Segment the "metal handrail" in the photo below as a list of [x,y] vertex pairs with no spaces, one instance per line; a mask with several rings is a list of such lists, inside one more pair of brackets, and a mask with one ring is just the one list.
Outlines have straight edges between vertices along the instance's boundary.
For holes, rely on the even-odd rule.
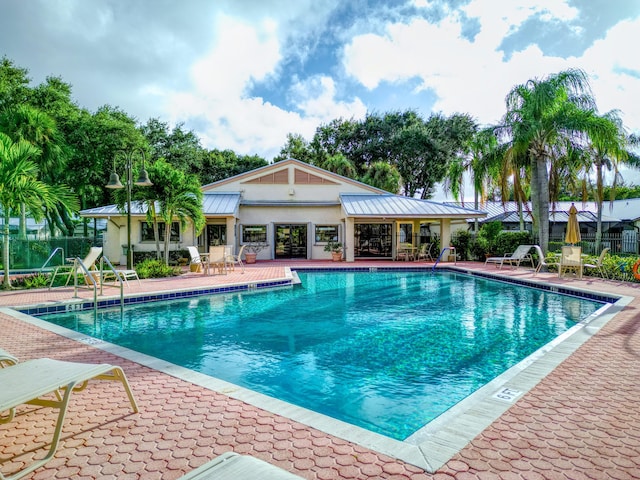
[[77,296],[78,288],[78,270],[80,269],[84,270],[85,278],[90,279],[93,285],[94,289],[94,311],[97,315],[97,285],[96,281],[94,277],[89,271],[84,264],[82,259],[75,257],[73,265],[74,285],[74,298],[81,298]]
[[[455,247],[451,246],[452,247],[444,247],[440,253],[432,268],[432,272],[435,272],[436,267],[442,258],[445,252],[445,251],[449,250],[450,253],[455,251]],[[457,260],[454,253],[454,263],[457,263]]]
[[112,272],[115,278],[119,282],[120,290],[120,296],[121,306],[124,306],[124,282],[122,278],[114,267],[108,259],[103,254],[100,259],[100,295],[103,295],[104,275],[104,263],[106,263],[108,267],[108,270]]
[[62,247],[56,247],[45,262],[40,269],[41,273],[45,269],[48,264],[53,258],[58,251],[62,252],[61,253],[61,258],[62,260],[61,265],[64,265],[65,261],[64,250]]

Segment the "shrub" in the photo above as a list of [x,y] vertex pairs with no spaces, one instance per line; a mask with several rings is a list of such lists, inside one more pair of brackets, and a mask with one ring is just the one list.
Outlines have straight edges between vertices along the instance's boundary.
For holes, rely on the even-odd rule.
[[474,238],[472,233],[468,231],[459,231],[456,235],[452,240],[452,244],[456,249],[456,253],[460,255],[460,260],[467,260],[471,258],[472,252],[472,247],[474,242]]
[[44,288],[48,286],[50,280],[50,276],[46,274],[40,273],[34,273],[36,274],[27,275],[13,279],[12,284],[13,287],[19,289],[29,289]]
[[530,232],[524,231],[502,231],[497,236],[495,242],[495,251],[501,256],[514,252],[519,245],[527,245],[532,244],[532,241]]
[[180,275],[181,271],[178,267],[167,266],[163,261],[149,259],[142,262],[136,266],[136,270],[140,279],[151,278],[160,278]]

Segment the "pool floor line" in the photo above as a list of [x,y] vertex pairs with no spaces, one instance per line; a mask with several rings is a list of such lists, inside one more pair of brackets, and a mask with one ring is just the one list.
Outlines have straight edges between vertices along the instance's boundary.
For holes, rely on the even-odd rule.
[[[124,358],[250,404],[270,412],[281,415],[340,438],[388,455],[424,469],[429,473],[435,472],[512,406],[518,400],[575,351],[631,301],[631,297],[621,297],[600,315],[578,325],[523,360],[463,400],[410,437],[415,444],[399,441],[312,411],[174,364],[67,329],[8,308],[0,308],[2,312],[36,326],[114,354]],[[510,278],[483,272],[482,276],[508,282]],[[579,288],[563,287],[563,290],[581,292]],[[446,268],[461,273],[467,273],[463,268]],[[510,283],[522,284],[520,279]],[[608,299],[615,296],[603,293]],[[506,390],[507,394],[499,395]]]

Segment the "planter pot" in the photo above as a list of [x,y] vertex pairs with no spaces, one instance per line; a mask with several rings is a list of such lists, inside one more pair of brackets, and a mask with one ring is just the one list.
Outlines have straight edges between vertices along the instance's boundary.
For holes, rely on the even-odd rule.
[[256,262],[256,258],[257,254],[255,253],[250,252],[246,252],[245,255],[245,263],[249,264],[253,264]]
[[332,252],[332,260],[335,262],[340,262],[342,259],[342,253],[340,252]]

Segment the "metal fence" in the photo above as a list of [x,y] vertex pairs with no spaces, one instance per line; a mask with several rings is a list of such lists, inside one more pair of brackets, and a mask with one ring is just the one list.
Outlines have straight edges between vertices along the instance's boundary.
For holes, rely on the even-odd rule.
[[[639,239],[638,232],[634,230],[630,230],[619,233],[602,233],[600,250],[604,248],[610,248],[610,253],[618,255],[638,255],[640,251]],[[585,253],[594,255],[598,255],[601,251],[596,251],[596,243],[595,234],[582,234],[580,245]],[[549,243],[549,249],[553,251],[559,249],[561,245],[565,245],[564,236],[550,236]]]
[[[47,260],[53,251],[57,248],[61,248],[61,254],[54,256],[48,266],[56,266],[61,264],[65,258],[76,257],[84,258],[89,250],[91,246],[102,246],[102,237],[61,237],[44,240],[25,239],[17,235],[10,235],[9,240],[9,266],[11,271],[20,270],[35,270],[40,269]],[[0,234],[0,263],[4,269],[4,247],[3,236]]]

